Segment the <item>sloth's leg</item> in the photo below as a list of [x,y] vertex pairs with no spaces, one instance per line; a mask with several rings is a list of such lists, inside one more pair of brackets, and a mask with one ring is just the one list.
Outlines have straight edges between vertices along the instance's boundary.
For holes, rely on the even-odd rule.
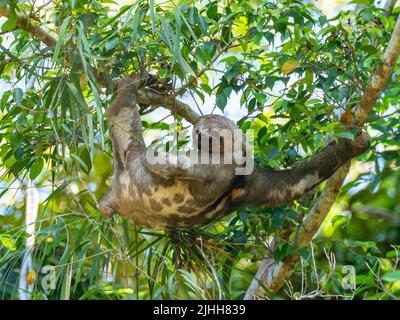
[[[128,168],[128,159],[132,159],[143,154],[145,150],[145,146],[142,135],[142,130],[139,112],[136,105],[136,95],[138,83],[137,79],[130,78],[126,79],[119,79],[116,83],[116,91],[117,95],[115,99],[107,110],[106,115],[112,144],[114,160],[114,176]],[[110,188],[99,204],[99,209],[102,215],[106,217],[114,214],[116,209],[115,201],[118,201],[118,198],[113,190],[113,183]]]
[[101,200],[99,204],[99,210],[102,216],[105,217],[109,217],[116,213],[115,205],[114,202],[115,196],[114,196],[111,188],[110,188],[105,195]]

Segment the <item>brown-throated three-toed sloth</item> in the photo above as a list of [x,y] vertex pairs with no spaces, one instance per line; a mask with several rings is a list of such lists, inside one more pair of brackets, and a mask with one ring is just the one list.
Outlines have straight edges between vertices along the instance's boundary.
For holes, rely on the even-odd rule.
[[[114,172],[111,187],[100,203],[100,211],[103,216],[110,216],[115,213],[119,213],[135,224],[152,228],[185,229],[206,224],[241,207],[252,205],[278,206],[300,197],[322,181],[328,178],[343,164],[367,150],[369,143],[369,136],[363,131],[354,140],[340,139],[337,143],[333,141],[307,160],[299,162],[290,168],[283,170],[264,169],[256,166],[250,174],[237,174],[237,169],[243,168],[244,163],[201,164],[193,162],[191,158],[183,154],[169,157],[164,154],[158,154],[166,161],[160,162],[149,161],[143,138],[140,117],[136,102],[136,94],[139,80],[132,78],[116,80],[117,97],[106,112],[114,156]],[[245,155],[243,149],[245,144],[225,144],[222,138],[218,136],[218,132],[223,129],[233,132],[238,130],[233,121],[221,116],[202,116],[193,127],[194,139],[198,144],[198,154],[209,156],[224,152],[231,148],[234,155],[239,152],[249,161],[249,155]],[[219,142],[217,149],[209,147],[215,141]],[[208,147],[203,147],[205,141]]]

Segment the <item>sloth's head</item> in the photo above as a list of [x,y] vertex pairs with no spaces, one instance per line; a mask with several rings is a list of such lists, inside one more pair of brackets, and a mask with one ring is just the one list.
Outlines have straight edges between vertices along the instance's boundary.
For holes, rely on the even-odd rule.
[[206,115],[201,117],[200,117],[193,127],[193,139],[194,143],[200,151],[207,151],[211,153],[215,153],[232,152],[243,151],[246,144],[244,136],[242,132],[233,121],[223,116],[217,115]]

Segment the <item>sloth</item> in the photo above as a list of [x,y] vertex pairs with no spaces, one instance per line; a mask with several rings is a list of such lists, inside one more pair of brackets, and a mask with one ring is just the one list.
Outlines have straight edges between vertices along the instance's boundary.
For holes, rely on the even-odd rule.
[[[228,135],[221,135],[223,131],[230,133],[237,140],[238,128],[233,121],[218,115],[208,115],[200,117],[193,127],[193,138],[196,149],[191,153],[210,162],[194,161],[192,156],[182,153],[173,155],[166,152],[152,153],[146,148],[143,138],[140,116],[135,97],[141,81],[137,76],[116,80],[116,97],[106,112],[107,119],[113,151],[114,171],[110,187],[99,204],[100,213],[104,218],[119,213],[134,224],[148,228],[169,230],[188,229],[207,224],[240,208],[252,205],[259,206],[276,207],[297,199],[331,176],[339,167],[367,150],[369,146],[369,136],[363,131],[353,140],[342,138],[327,145],[308,159],[295,163],[292,167],[279,170],[248,166],[252,159],[243,135],[239,135],[239,143],[224,138]],[[231,153],[233,161],[227,163],[222,161],[213,161],[227,153]],[[247,167],[253,170],[249,172],[239,172]]]

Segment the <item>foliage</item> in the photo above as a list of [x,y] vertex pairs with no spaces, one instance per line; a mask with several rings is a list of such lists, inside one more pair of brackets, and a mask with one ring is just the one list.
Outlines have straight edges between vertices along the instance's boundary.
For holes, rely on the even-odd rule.
[[[111,80],[142,69],[172,82],[175,95],[192,98],[202,105],[210,95],[218,110],[223,111],[237,93],[246,115],[238,122],[243,131],[255,129],[255,158],[260,165],[274,167],[286,166],[315,152],[330,138],[354,137],[358,130],[346,131],[345,127],[386,47],[399,12],[397,8],[388,19],[383,10],[372,4],[357,10],[343,11],[330,20],[311,3],[284,0],[170,1],[139,0],[123,7],[114,6],[114,1],[81,0],[55,1],[42,8],[33,8],[23,1],[1,0],[12,12],[0,31],[0,78],[12,86],[0,95],[0,122],[1,196],[10,197],[9,206],[0,215],[0,290],[2,298],[13,299],[18,297],[18,273],[24,253],[24,245],[27,235],[23,224],[25,203],[15,198],[11,182],[30,178],[47,197],[40,205],[36,229],[36,243],[33,251],[35,279],[33,299],[93,299],[242,298],[257,269],[257,262],[270,253],[268,244],[272,236],[281,240],[273,256],[279,262],[295,252],[290,242],[311,204],[305,200],[280,208],[246,208],[203,228],[182,232],[169,232],[140,229],[117,217],[100,219],[97,203],[107,188],[107,180],[111,174],[111,146],[103,115],[112,97],[98,82],[100,74]],[[336,297],[364,299],[393,299],[400,295],[399,258],[400,139],[398,97],[400,92],[399,65],[369,118],[367,129],[373,137],[370,151],[359,158],[351,176],[312,247],[301,250],[302,261],[288,286],[270,298],[295,298]],[[51,49],[25,31],[16,28],[15,13],[27,15],[57,35],[57,45]],[[341,268],[347,265],[355,266],[356,290],[344,288],[341,282],[346,275]],[[42,266],[55,266],[55,289],[44,289]],[[165,129],[166,121],[145,116],[144,129]],[[180,116],[176,116],[180,128],[189,126]],[[143,115],[153,110],[147,106],[142,106]]]

